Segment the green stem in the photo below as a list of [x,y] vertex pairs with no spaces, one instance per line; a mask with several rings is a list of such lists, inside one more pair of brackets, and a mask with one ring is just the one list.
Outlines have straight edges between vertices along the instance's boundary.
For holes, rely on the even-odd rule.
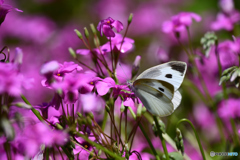
[[239,139],[238,134],[235,123],[233,118],[230,119],[232,128],[233,134],[234,143],[240,145],[240,143]]
[[[40,121],[44,121],[44,120],[41,115],[39,111],[33,108],[31,109],[32,111]],[[31,106],[32,108],[32,106],[29,101],[28,101],[24,95],[21,95],[21,97],[25,103]]]
[[44,156],[46,160],[49,160],[49,149],[50,148],[46,147],[45,152],[45,156]]
[[200,139],[198,135],[194,126],[190,120],[186,119],[180,119],[182,120],[178,121],[177,125],[176,125],[178,129],[179,124],[182,122],[188,122],[191,126],[194,132],[199,146],[203,159],[206,160],[206,158],[201,144]]
[[155,149],[152,143],[151,142],[151,141],[148,134],[146,133],[142,125],[140,123],[139,126],[141,130],[149,145],[151,149],[157,160],[160,160],[160,158]]
[[[215,48],[215,54],[217,59],[218,65],[219,74],[219,78],[221,78],[222,71],[222,67],[219,55],[218,50],[218,44],[216,41]],[[226,83],[224,82],[222,83],[222,87],[224,98],[224,99],[228,99],[228,95],[226,91]]]
[[116,159],[124,160],[124,158],[119,156],[119,155],[116,154],[112,152],[106,148],[102,146],[101,145],[94,142],[88,139],[87,136],[84,135],[77,132],[77,136],[78,136],[82,138],[86,141],[91,145],[96,147],[98,149],[103,151],[107,154]]
[[166,156],[166,160],[169,160],[169,157],[168,152],[166,146],[165,140],[162,135],[162,132],[160,130],[160,126],[158,120],[159,119],[155,116],[153,116],[153,118],[155,122],[157,129],[158,135],[161,141],[165,156]]
[[101,127],[103,132],[105,129],[106,124],[108,116],[108,113],[105,109],[104,114],[104,116],[102,125],[103,126]]

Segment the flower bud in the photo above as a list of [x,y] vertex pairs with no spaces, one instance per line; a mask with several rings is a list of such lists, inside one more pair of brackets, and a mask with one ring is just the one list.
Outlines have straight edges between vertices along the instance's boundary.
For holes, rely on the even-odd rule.
[[81,33],[81,32],[76,29],[74,29],[74,30],[78,37],[82,40],[83,38],[82,34]]
[[92,120],[88,115],[86,118],[87,125],[92,125]]
[[59,123],[55,123],[55,125],[59,130],[63,130],[63,128]]
[[142,57],[138,55],[137,57],[136,55],[136,57],[133,64],[132,69],[132,77],[133,77],[138,73],[140,65],[141,58]]
[[133,15],[131,12],[128,19],[128,24],[129,26],[132,21]]
[[141,117],[142,113],[142,107],[143,109],[141,102],[138,106],[137,111],[137,117]]
[[120,109],[121,113],[123,113],[125,109],[125,107],[123,103],[123,101],[122,101]]
[[23,54],[22,49],[21,49],[17,47],[16,50],[14,60],[14,64],[17,64],[15,65],[20,66],[22,64]]
[[81,113],[79,112],[77,112],[78,117],[81,118],[83,117]]
[[89,38],[89,33],[86,27],[84,27],[84,34],[87,39]]
[[94,23],[93,25],[91,22],[90,27],[94,35],[98,34],[97,33],[96,29],[94,25]]
[[76,54],[74,50],[70,47],[68,49],[70,53],[71,56],[75,59],[76,59]]
[[177,127],[176,129],[176,135],[175,140],[176,146],[179,151],[181,151],[182,155],[184,154],[184,150],[183,139],[181,132]]
[[92,112],[89,112],[85,114],[93,120],[94,118],[94,116]]
[[[161,133],[162,134],[166,132],[165,129],[165,125],[159,118],[158,122],[160,127],[159,129]],[[154,132],[154,135],[157,136],[158,136],[158,132],[157,125],[156,126],[155,121],[153,121],[152,128]]]
[[100,46],[100,41],[98,37],[97,37],[95,38],[94,39],[94,43],[96,47]]
[[147,110],[145,109],[147,108],[143,106],[142,110],[142,114],[144,114]]

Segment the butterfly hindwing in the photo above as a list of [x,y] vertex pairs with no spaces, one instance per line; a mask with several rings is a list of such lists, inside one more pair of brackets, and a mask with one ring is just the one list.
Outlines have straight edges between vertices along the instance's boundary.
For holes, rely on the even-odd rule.
[[[150,92],[154,92],[151,90],[154,89],[162,93],[166,96],[171,100],[173,98],[174,90],[174,86],[167,82],[155,79],[139,79],[135,81],[133,85],[135,87],[137,86],[139,89],[146,90],[146,91],[154,95],[155,92],[155,90],[154,93],[152,93]],[[147,89],[145,89],[146,85],[148,89]],[[151,89],[148,88],[153,88]]]
[[[167,88],[164,83],[163,81],[162,84],[160,80],[158,83],[158,80],[152,81],[151,79],[151,83],[148,79],[139,79],[141,80],[136,80],[133,85],[133,90],[136,96],[140,99],[143,104],[148,110],[148,111],[154,115],[162,116],[166,116],[171,114],[174,110],[174,106],[171,100],[173,98],[173,92],[174,94],[173,86],[172,85],[169,84],[169,86],[172,86],[172,87]],[[159,87],[161,87],[165,89],[166,94],[165,94],[156,88]],[[171,97],[172,97],[172,98],[168,98]]]
[[174,110],[176,110],[176,108],[180,105],[182,97],[179,91],[175,91],[172,101],[172,102],[174,106]]
[[187,67],[187,64],[184,62],[176,61],[173,61],[166,63],[150,68],[146,70],[137,77],[137,81],[139,79],[155,79],[164,81],[169,83],[173,85],[174,87],[174,91],[176,91],[180,86],[183,81],[183,79],[185,75]]

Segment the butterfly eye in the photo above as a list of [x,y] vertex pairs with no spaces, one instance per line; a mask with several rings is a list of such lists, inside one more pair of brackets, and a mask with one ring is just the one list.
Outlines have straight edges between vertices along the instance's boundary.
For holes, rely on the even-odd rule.
[[172,78],[172,74],[166,74],[165,77],[168,78]]

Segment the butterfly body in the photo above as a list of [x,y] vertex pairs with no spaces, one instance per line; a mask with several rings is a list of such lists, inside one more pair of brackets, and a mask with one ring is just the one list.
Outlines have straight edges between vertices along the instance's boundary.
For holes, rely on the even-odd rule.
[[140,100],[150,113],[161,117],[170,115],[179,105],[181,101],[181,95],[178,89],[180,86],[186,73],[187,65],[185,62],[175,61],[165,63],[148,69],[141,73],[131,85],[131,89]]

